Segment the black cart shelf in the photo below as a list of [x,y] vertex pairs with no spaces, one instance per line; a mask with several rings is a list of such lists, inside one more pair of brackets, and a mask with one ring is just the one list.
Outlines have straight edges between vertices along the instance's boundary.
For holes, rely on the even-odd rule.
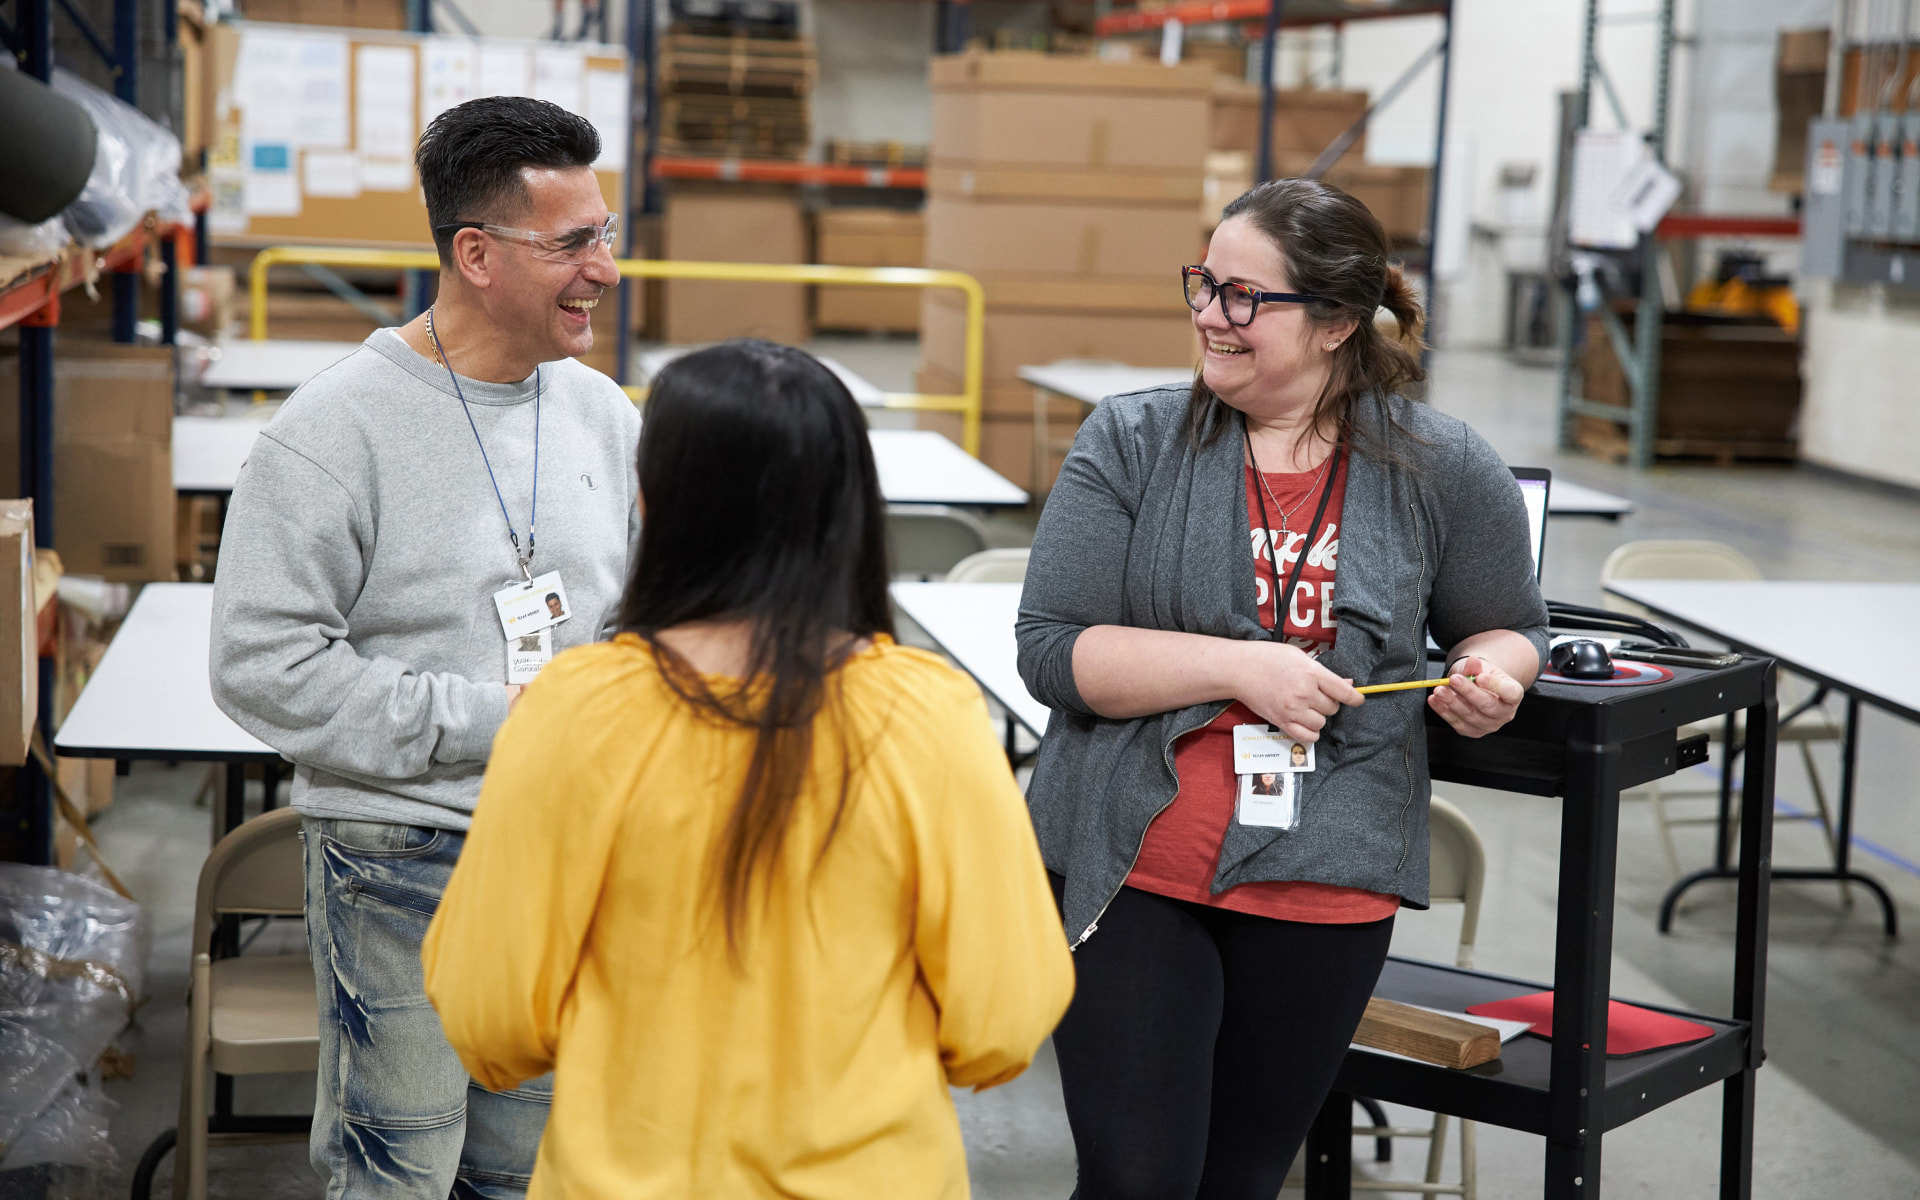
[[[1350,1193],[1351,1105],[1359,1095],[1540,1135],[1546,1139],[1545,1196],[1552,1200],[1599,1197],[1603,1134],[1712,1084],[1722,1084],[1721,1200],[1743,1200],[1751,1194],[1755,1074],[1764,1059],[1763,1016],[1777,709],[1771,659],[1748,658],[1719,671],[1676,669],[1671,681],[1638,687],[1604,688],[1538,683],[1507,728],[1483,740],[1465,739],[1429,716],[1429,757],[1434,779],[1561,799],[1562,817],[1554,979],[1543,984],[1401,958],[1389,959],[1375,995],[1449,1010],[1553,988],[1555,1038],[1550,1042],[1524,1036],[1504,1045],[1501,1058],[1477,1068],[1454,1070],[1352,1050],[1308,1139],[1306,1191],[1311,1200],[1344,1200]],[[1605,1022],[1610,985],[1619,792],[1669,775],[1704,754],[1703,738],[1681,738],[1681,727],[1744,709],[1749,736],[1740,825],[1735,957],[1729,1014],[1717,1016],[1644,1006],[1702,1023],[1714,1031],[1705,1040],[1629,1057],[1607,1058]]]

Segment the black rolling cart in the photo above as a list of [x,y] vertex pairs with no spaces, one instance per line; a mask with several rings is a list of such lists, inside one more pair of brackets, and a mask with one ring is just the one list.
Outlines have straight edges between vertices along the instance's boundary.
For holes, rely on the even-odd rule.
[[[1770,659],[1749,658],[1721,670],[1674,669],[1674,679],[1637,687],[1604,688],[1538,683],[1507,728],[1483,740],[1462,739],[1428,713],[1429,756],[1434,779],[1563,800],[1551,1044],[1526,1034],[1503,1047],[1502,1057],[1480,1067],[1459,1071],[1352,1050],[1308,1139],[1306,1193],[1310,1200],[1344,1200],[1349,1196],[1353,1099],[1366,1096],[1544,1136],[1547,1200],[1584,1200],[1599,1196],[1604,1134],[1714,1082],[1723,1086],[1721,1200],[1744,1200],[1751,1195],[1755,1073],[1764,1059],[1763,1021],[1777,706]],[[1737,921],[1730,1016],[1712,1016],[1668,1010],[1713,1029],[1705,1040],[1624,1058],[1607,1058],[1605,1021],[1609,999],[1619,794],[1704,759],[1704,738],[1680,739],[1680,727],[1744,709],[1749,735],[1739,834]],[[1392,957],[1376,989],[1377,997],[1452,1009],[1541,990],[1548,985]]]

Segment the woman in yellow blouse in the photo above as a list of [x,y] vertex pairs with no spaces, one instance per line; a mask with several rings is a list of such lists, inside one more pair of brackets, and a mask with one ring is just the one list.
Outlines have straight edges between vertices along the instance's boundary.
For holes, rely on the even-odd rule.
[[427,991],[467,1071],[496,1090],[553,1070],[554,1101],[529,1195],[537,1197],[966,1197],[967,1168],[947,1084],[989,1087],[1017,1076],[1066,1009],[1073,972],[1029,820],[975,686],[933,656],[893,644],[886,590],[884,511],[861,413],[840,381],[804,353],[763,342],[734,342],[683,357],[659,374],[649,397],[638,462],[645,522],[616,640],[565,652],[541,673],[498,734],[470,834],[422,950]]

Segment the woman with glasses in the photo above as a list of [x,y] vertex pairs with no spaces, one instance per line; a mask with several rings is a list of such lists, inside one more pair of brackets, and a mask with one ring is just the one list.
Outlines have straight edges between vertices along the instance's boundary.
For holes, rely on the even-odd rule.
[[[1076,958],[1077,993],[1054,1039],[1079,1163],[1079,1200],[1121,1197],[1272,1200],[1333,1080],[1384,962],[1396,909],[1427,906],[1429,785],[1422,704],[1464,736],[1479,737],[1507,723],[1544,660],[1547,615],[1535,581],[1524,501],[1501,459],[1470,429],[1403,394],[1423,377],[1416,355],[1420,310],[1377,220],[1350,195],[1312,180],[1264,183],[1228,205],[1203,263],[1181,271],[1203,359],[1191,385],[1107,398],[1080,431],[1037,528],[1018,621],[1021,676],[1053,713],[1027,797]],[[1354,685],[1424,678],[1428,629],[1447,650],[1447,686],[1362,697]],[[1257,782],[1271,771],[1292,774],[1281,796]],[[1315,747],[1305,767],[1290,762],[1293,742]],[[1397,339],[1374,325],[1382,308],[1398,323]]]
[[843,383],[795,348],[745,340],[686,355],[662,370],[650,391],[637,462],[644,525],[615,640],[561,654],[531,685],[496,740],[470,834],[424,946],[425,985],[453,1047],[476,1079],[496,1090],[553,1070],[553,1108],[532,1182],[533,1196],[964,1198],[967,1168],[948,1085],[990,1087],[1021,1073],[1066,1006],[1072,973],[1030,824],[977,686],[934,656],[892,642],[883,504],[862,414]]

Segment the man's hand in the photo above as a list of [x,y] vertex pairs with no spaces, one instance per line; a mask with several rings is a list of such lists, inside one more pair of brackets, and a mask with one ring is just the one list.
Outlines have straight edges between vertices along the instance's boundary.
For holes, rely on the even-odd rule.
[[524,685],[506,684],[505,686],[508,698],[509,714],[510,714],[524,690]]
[[1479,656],[1467,656],[1456,661],[1447,685],[1434,688],[1428,700],[1429,706],[1462,736],[1476,738],[1495,732],[1511,720],[1524,694],[1524,688],[1513,677]]

